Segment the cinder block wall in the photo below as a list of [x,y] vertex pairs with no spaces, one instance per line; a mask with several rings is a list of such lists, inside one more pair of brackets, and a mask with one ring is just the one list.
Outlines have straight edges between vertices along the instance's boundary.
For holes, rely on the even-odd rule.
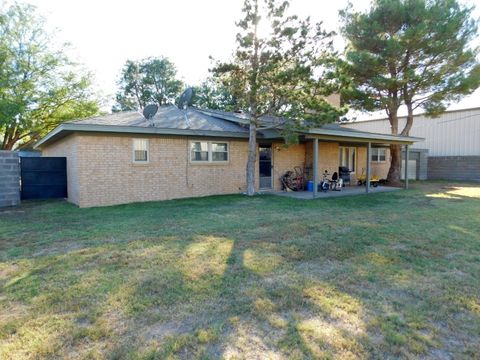
[[20,168],[18,152],[10,151],[2,151],[0,153],[0,207],[19,205],[20,201]]
[[480,156],[443,156],[437,157],[428,157],[428,179],[466,180],[480,181]]

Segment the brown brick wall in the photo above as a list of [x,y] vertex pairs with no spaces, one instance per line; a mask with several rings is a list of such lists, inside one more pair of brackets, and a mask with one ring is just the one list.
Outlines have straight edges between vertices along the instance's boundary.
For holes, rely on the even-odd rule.
[[272,155],[273,169],[272,173],[273,179],[273,188],[276,190],[281,190],[281,186],[280,177],[285,174],[285,172],[289,170],[294,171],[294,168],[298,166],[303,170],[305,163],[306,159],[305,154],[305,144],[298,144],[285,147],[283,143],[272,143]]
[[122,136],[86,135],[82,134],[68,137],[44,149],[45,156],[67,156],[67,171],[69,180],[69,200],[82,207],[101,206],[135,202],[161,200],[218,194],[237,193],[245,191],[245,171],[248,145],[247,141],[229,140],[230,152],[229,162],[224,164],[193,164],[188,161],[188,146],[190,138],[144,137],[149,139],[149,151],[150,159],[148,164],[133,164],[132,159],[133,139],[142,137]]
[[[189,162],[189,140],[203,140],[199,138],[144,136],[149,139],[149,150],[150,160],[148,164],[134,164],[132,160],[133,138],[141,138],[142,136],[80,134],[76,133],[43,148],[43,156],[67,156],[68,193],[70,201],[82,207],[101,206],[135,202],[149,201],[220,194],[237,193],[245,191],[245,171],[248,148],[247,140],[219,140],[228,141],[230,148],[230,161],[225,164],[195,164]],[[281,187],[279,179],[287,170],[293,170],[295,166],[312,166],[313,142],[308,142],[287,147],[280,142],[272,144],[273,188],[279,191]],[[320,178],[325,169],[331,174],[338,170],[339,154],[339,144],[334,142],[319,142],[319,168]],[[361,173],[362,168],[366,167],[366,148],[357,147],[357,173]],[[388,170],[388,162],[379,164],[372,163],[373,174],[385,177]],[[258,189],[258,160],[257,162],[257,185]],[[357,182],[353,174],[352,183]]]
[[78,147],[79,137],[74,134],[61,139],[50,145],[42,149],[42,156],[61,157],[67,157],[67,179],[68,197],[68,201],[78,205],[80,201],[79,171],[78,164]]
[[[338,143],[319,141],[319,178],[322,179],[322,175],[325,170],[327,170],[329,174],[333,174],[333,172],[338,171],[339,163],[339,147],[342,145]],[[362,174],[362,169],[366,168],[366,147],[360,146],[356,147],[357,154],[356,163],[356,172],[351,174],[351,183],[356,185],[357,175]],[[388,149],[386,154],[387,162],[379,163],[372,162],[372,173],[382,178],[386,178],[389,167],[389,151]],[[313,143],[309,142],[305,144],[307,166],[311,166],[313,157]]]
[[[387,177],[390,164],[390,151],[388,148],[386,151],[386,162],[371,162],[371,166],[372,176],[374,176],[385,179]],[[366,156],[367,148],[362,146],[363,147],[357,147],[357,171],[355,175],[362,174],[362,169],[366,174],[366,161],[367,157]],[[356,176],[352,176],[352,181],[356,181]]]
[[390,166],[390,151],[388,148],[386,151],[386,161],[384,162],[372,162],[372,174],[373,174],[381,178],[386,179],[387,177]]
[[[339,160],[339,144],[334,142],[324,142],[320,141],[319,143],[318,166],[319,178],[320,182],[322,180],[322,176],[325,170],[331,175],[336,171],[338,172]],[[307,166],[312,166],[313,160],[313,142],[308,142],[305,146],[306,152]]]

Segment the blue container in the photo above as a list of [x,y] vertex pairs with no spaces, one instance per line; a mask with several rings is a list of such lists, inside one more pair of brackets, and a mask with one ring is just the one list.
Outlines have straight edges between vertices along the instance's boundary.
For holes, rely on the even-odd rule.
[[312,192],[313,192],[313,181],[308,181],[307,184],[307,191]]

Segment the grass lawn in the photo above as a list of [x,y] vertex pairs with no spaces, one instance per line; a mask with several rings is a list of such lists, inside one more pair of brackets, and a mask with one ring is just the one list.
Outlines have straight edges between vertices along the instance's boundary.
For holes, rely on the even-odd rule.
[[434,182],[413,183],[408,191],[306,201],[266,195],[249,198],[239,195],[136,204],[103,208],[79,209],[65,202],[27,202],[20,207],[0,211],[0,359],[60,358],[112,359],[201,358],[338,358],[342,359],[363,358],[474,358],[480,356],[480,184]]

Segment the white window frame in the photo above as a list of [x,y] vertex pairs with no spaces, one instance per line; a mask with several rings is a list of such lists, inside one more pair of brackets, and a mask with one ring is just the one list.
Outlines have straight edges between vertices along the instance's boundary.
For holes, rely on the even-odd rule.
[[[133,138],[132,141],[132,162],[135,164],[149,164],[150,160],[149,143],[149,139],[141,138]],[[136,142],[139,141],[145,142],[146,146],[146,150],[147,160],[136,160],[135,156],[136,146]]]
[[[385,163],[386,161],[387,154],[386,150],[388,149],[384,148],[372,148],[371,158],[371,162],[380,163]],[[383,151],[384,153],[384,160],[380,160],[380,151]],[[374,151],[375,149],[376,153],[375,155]]]
[[[358,151],[356,147],[343,146],[339,146],[339,166],[346,166],[350,168],[348,165],[352,159],[352,154],[355,153],[352,164],[353,166],[353,170],[350,170],[350,173],[355,174],[357,169],[357,165]],[[342,154],[342,158],[343,158],[343,154],[341,153],[345,150],[343,149],[349,149],[348,154],[347,165],[342,165],[342,161],[340,159],[340,154]],[[353,148],[353,152],[351,151]]]
[[[228,163],[230,158],[229,149],[229,143],[224,141],[210,141],[209,144],[209,155],[212,163]],[[213,158],[213,154],[216,153],[226,153],[227,155],[227,160],[214,160]],[[226,151],[213,151],[213,144],[225,144],[226,146]]]
[[[230,144],[228,141],[216,140],[212,141],[198,140],[193,140],[189,141],[188,151],[188,155],[189,161],[192,164],[224,164],[229,163],[230,159]],[[192,143],[202,142],[207,143],[208,151],[208,157],[207,155],[208,160],[196,160],[192,159]],[[217,143],[226,144],[227,146],[227,160],[215,161],[213,159],[212,143]]]

